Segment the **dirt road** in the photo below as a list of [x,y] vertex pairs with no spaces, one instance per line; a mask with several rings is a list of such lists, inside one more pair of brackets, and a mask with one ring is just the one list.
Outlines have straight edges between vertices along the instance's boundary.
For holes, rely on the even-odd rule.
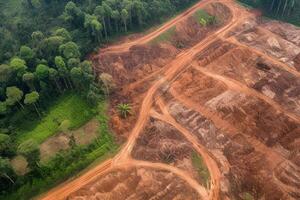
[[[49,200],[55,200],[66,199],[70,194],[97,179],[104,174],[113,169],[122,169],[128,167],[137,166],[170,171],[182,179],[190,186],[198,192],[202,199],[220,199],[220,190],[221,186],[220,181],[222,175],[215,159],[198,141],[186,128],[177,123],[169,113],[168,108],[160,98],[159,95],[162,90],[169,90],[174,97],[188,107],[202,114],[221,128],[232,133],[237,133],[237,129],[224,120],[220,118],[217,114],[201,105],[197,105],[175,92],[172,87],[172,83],[184,72],[191,67],[191,63],[198,53],[220,38],[224,39],[225,35],[251,14],[241,8],[233,0],[203,0],[172,20],[166,23],[158,29],[144,36],[133,41],[114,46],[101,50],[99,54],[114,53],[119,53],[127,50],[134,45],[147,43],[162,33],[191,15],[197,10],[212,2],[222,2],[232,11],[232,17],[229,22],[189,49],[177,55],[175,59],[164,67],[158,72],[149,75],[149,77],[159,74],[159,78],[149,88],[143,98],[137,119],[133,128],[125,144],[116,156],[93,168],[81,176],[73,180],[60,185],[47,193],[47,194],[40,199]],[[178,130],[202,157],[210,173],[211,179],[211,186],[209,191],[208,191],[183,171],[166,164],[134,160],[131,156],[132,151],[138,138],[145,127],[150,117],[156,118],[169,124]],[[195,67],[205,75],[225,83],[230,89],[245,93],[263,100],[279,111],[287,114],[291,119],[300,121],[299,116],[289,112],[280,105],[262,94],[226,77],[214,73],[200,67]],[[259,151],[264,152],[274,167],[286,160],[258,140],[253,139],[249,142]],[[267,55],[251,48],[250,50],[255,52],[273,61],[287,71],[299,77],[299,73]],[[160,108],[162,115],[153,109],[155,102]],[[232,39],[227,40],[237,45],[243,45]]]

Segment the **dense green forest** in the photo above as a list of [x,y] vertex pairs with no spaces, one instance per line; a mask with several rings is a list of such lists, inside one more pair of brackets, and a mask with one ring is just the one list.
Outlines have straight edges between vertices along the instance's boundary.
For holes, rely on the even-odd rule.
[[300,1],[298,0],[238,0],[241,2],[249,5],[253,7],[262,9],[265,15],[269,17],[285,21],[300,26]]
[[[105,98],[107,91],[104,81],[93,73],[92,64],[84,58],[97,48],[121,35],[141,30],[161,22],[197,1],[193,0],[72,0],[0,0],[0,145],[0,199],[27,199],[45,190],[84,168],[94,160],[115,148],[114,143],[109,133],[105,111]],[[66,125],[75,129],[93,117],[100,122],[99,131],[102,139],[96,141],[85,147],[69,144],[73,147],[70,151],[62,152],[48,163],[40,163],[39,146],[46,138],[54,134],[59,130],[64,130]],[[12,168],[10,160],[18,155],[23,155],[27,160],[30,171],[25,175],[17,175]]]

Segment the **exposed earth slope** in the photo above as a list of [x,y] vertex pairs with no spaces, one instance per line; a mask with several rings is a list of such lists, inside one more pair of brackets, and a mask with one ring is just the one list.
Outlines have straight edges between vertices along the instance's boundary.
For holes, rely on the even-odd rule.
[[[126,142],[117,155],[75,179],[59,186],[41,198],[46,200],[71,199],[125,199],[245,199],[300,199],[300,37],[300,29],[282,23],[262,20],[255,14],[230,0],[203,0],[184,13],[175,18],[155,31],[137,39],[102,50],[91,58],[97,71],[111,73],[120,89],[115,92],[112,103],[112,129],[121,137],[126,138]],[[133,104],[134,114],[125,120],[121,120],[113,107],[124,100]],[[194,13],[203,10],[218,20],[214,24],[208,25],[199,24]],[[152,41],[171,28],[173,32],[169,39],[155,44]],[[201,157],[203,165],[195,166],[195,155]],[[295,34],[285,34],[290,30]]]

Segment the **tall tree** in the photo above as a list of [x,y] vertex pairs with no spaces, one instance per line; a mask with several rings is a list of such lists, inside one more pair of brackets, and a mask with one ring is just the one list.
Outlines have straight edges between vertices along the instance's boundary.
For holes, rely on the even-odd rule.
[[11,86],[13,87],[7,87],[6,90],[6,94],[7,98],[6,101],[7,105],[13,106],[14,105],[17,103],[23,108],[24,108],[20,101],[21,101],[21,100],[23,96],[23,91],[22,91],[18,88],[15,86]]
[[112,13],[112,16],[111,16],[114,21],[115,27],[116,32],[119,32],[118,27],[119,26],[120,14],[118,10],[114,10]]
[[78,58],[80,57],[80,53],[79,48],[77,44],[73,42],[68,42],[65,44],[63,44],[59,46],[59,50],[63,56],[67,59],[74,58]]
[[0,176],[5,178],[9,180],[10,182],[14,184],[14,180],[13,182],[12,178],[8,175],[12,173],[12,168],[10,163],[9,160],[4,158],[0,157]]
[[35,91],[34,91],[30,93],[25,95],[24,104],[27,105],[33,105],[39,117],[41,118],[41,115],[37,106],[37,102],[39,99],[39,93]]
[[15,72],[16,72],[17,76],[21,78],[25,72],[26,72],[27,68],[25,60],[21,59],[17,57],[13,58],[10,62],[10,65]]
[[99,20],[101,21],[103,26],[105,37],[106,41],[108,37],[107,31],[105,19],[105,11],[103,7],[104,6],[97,6],[94,11],[94,14],[98,19]]
[[34,73],[28,72],[27,72],[23,75],[22,79],[24,83],[25,82],[30,89],[31,90],[35,90],[34,82],[35,78],[35,77]]
[[127,32],[127,20],[129,16],[128,11],[125,9],[124,8],[121,12],[121,16],[124,26],[125,32]]

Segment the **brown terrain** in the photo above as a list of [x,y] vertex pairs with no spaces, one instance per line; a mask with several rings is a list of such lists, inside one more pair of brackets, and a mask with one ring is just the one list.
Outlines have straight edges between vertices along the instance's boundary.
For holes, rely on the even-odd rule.
[[[92,168],[77,178],[60,185],[47,193],[40,199],[49,200],[67,199],[72,200],[151,200],[240,199],[280,200],[300,199],[300,36],[300,29],[288,24],[263,20],[253,12],[242,7],[233,0],[203,0],[182,14],[147,35],[102,49],[91,58],[97,72],[106,72],[113,76],[119,88],[111,97],[111,127],[118,137],[126,140],[119,153],[112,158]],[[201,26],[195,19],[194,13],[201,8],[218,19],[214,25]],[[115,108],[119,102],[129,102],[133,107],[133,113],[128,119],[120,119]],[[170,40],[153,43],[153,39],[173,27],[175,31]],[[203,165],[199,167],[195,162],[195,156],[201,158]]]

